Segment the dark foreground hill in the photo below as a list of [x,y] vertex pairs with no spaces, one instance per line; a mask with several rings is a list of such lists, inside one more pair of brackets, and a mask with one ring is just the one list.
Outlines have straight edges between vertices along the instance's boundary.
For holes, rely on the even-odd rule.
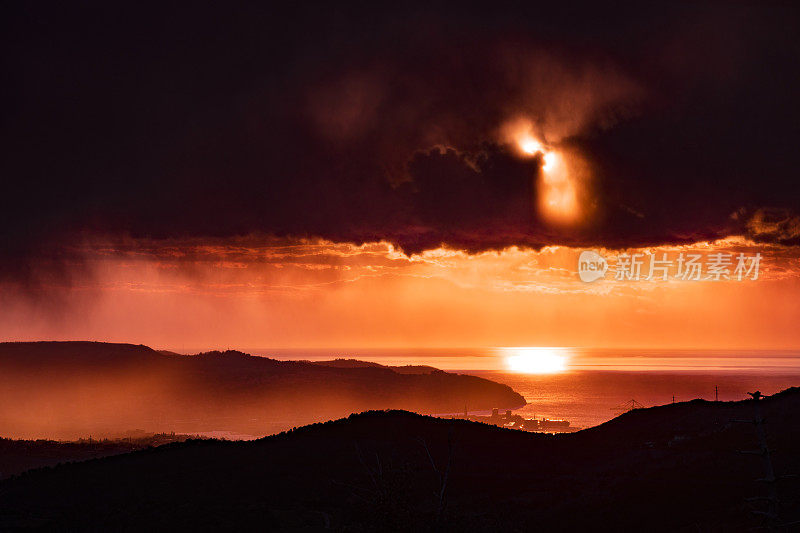
[[[755,425],[730,422],[753,417],[754,402],[711,402],[699,401],[632,411],[602,426],[572,434],[553,436],[518,432],[470,422],[430,418],[403,412],[371,412],[250,442],[192,441],[129,454],[32,472],[0,483],[0,529],[35,527],[71,530],[246,530],[429,531],[674,531],[697,532],[746,531],[760,523],[749,511],[763,509],[763,502],[747,503],[746,498],[767,495],[760,457],[739,453],[757,447]],[[774,464],[777,474],[800,473],[800,389],[791,389],[762,402],[769,442],[776,451]],[[799,520],[800,479],[778,481],[781,520]]]
[[449,373],[434,369],[396,370],[390,367],[351,364],[340,367],[297,361],[280,361],[233,351],[205,353],[189,356],[156,351],[140,345],[81,342],[39,342],[35,343],[0,343],[0,432],[1,436],[67,438],[118,434],[135,429],[157,432],[195,433],[224,430],[241,433],[262,435],[317,421],[328,420],[371,409],[403,409],[423,413],[460,412],[467,406],[471,409],[512,408],[524,405],[526,400],[507,386],[477,377]]
[[191,436],[176,434],[140,434],[136,433],[124,438],[112,439],[81,439],[76,441],[30,440],[21,440],[0,438],[0,480],[34,468],[56,465],[65,462],[78,461],[120,454],[170,443],[188,440]]

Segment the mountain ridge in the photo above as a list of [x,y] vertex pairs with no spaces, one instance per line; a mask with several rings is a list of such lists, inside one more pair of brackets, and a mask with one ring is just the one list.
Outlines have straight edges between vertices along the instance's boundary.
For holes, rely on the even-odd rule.
[[142,345],[88,342],[44,342],[28,343],[0,343],[0,425],[6,433],[2,436],[77,438],[90,434],[111,436],[133,429],[161,432],[198,433],[221,430],[254,435],[268,434],[292,427],[372,409],[404,409],[424,413],[461,412],[466,404],[472,409],[513,408],[526,404],[524,398],[507,386],[474,376],[443,372],[408,372],[381,365],[343,368],[300,361],[283,361],[232,350],[203,352],[195,355],[166,354]]

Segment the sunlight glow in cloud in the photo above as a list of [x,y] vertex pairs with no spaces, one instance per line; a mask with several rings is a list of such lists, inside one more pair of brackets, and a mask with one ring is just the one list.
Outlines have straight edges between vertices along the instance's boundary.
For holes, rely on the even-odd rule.
[[532,124],[526,120],[518,120],[505,127],[507,134],[516,145],[522,156],[529,157],[541,157],[542,174],[537,185],[538,205],[542,216],[551,223],[562,224],[572,224],[577,222],[583,214],[580,206],[578,184],[575,176],[571,176],[568,158],[563,154],[535,138],[532,132]]

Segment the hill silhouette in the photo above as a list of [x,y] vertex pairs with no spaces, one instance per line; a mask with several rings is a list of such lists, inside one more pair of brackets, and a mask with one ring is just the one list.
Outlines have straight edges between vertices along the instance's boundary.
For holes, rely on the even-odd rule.
[[[760,523],[749,511],[760,505],[745,498],[765,495],[760,458],[739,453],[757,447],[754,426],[730,421],[753,418],[753,402],[709,402],[697,401],[632,411],[596,428],[566,435],[531,434],[460,420],[437,419],[400,411],[368,412],[250,442],[191,441],[118,456],[40,470],[0,483],[0,527],[35,526],[56,529],[157,530],[180,529],[283,529],[369,531],[379,530],[568,531],[746,531]],[[800,440],[800,389],[791,389],[761,402],[770,446],[778,450],[774,460],[777,474],[800,472],[797,444]],[[779,485],[781,519],[798,520],[799,480],[788,479]]]
[[425,365],[414,365],[392,366],[382,365],[378,363],[353,359],[340,358],[332,360],[313,361],[312,364],[329,367],[344,368],[388,368],[397,373],[410,374],[429,374],[435,372],[444,372],[434,367]]
[[344,366],[329,366],[299,361],[280,361],[233,351],[203,353],[191,356],[157,351],[142,345],[81,342],[0,343],[0,426],[5,437],[50,438],[72,438],[118,434],[137,428],[152,432],[198,433],[223,430],[259,436],[318,421],[328,420],[371,409],[403,409],[423,413],[459,412],[468,404],[471,409],[512,408],[526,404],[524,398],[505,385],[476,377],[445,372],[434,369],[414,371],[351,362]]
[[30,469],[56,465],[64,462],[78,461],[119,454],[156,446],[171,442],[188,440],[191,436],[174,434],[149,434],[142,432],[131,432],[130,436],[113,439],[97,439],[89,438],[72,441],[56,441],[44,439],[34,440],[24,440],[0,438],[0,480],[15,475],[17,475]]

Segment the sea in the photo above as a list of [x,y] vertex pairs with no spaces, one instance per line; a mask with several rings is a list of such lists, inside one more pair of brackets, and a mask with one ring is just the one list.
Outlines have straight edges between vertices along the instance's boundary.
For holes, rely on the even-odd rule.
[[[509,368],[509,356],[531,347],[490,347],[486,348],[364,349],[251,349],[248,353],[284,360],[327,360],[337,358],[351,358],[395,366],[412,365],[428,365],[447,371],[478,376],[508,385],[524,397],[528,405],[513,411],[527,418],[567,419],[574,428],[585,428],[602,424],[634,406],[647,407],[697,399],[728,401],[746,399],[748,392],[758,390],[765,394],[772,394],[793,386],[800,386],[800,350],[707,350],[599,349],[566,347],[532,348],[555,354],[564,360],[564,367],[544,373],[529,373],[514,371]],[[471,414],[486,414],[482,411],[466,408]]]

